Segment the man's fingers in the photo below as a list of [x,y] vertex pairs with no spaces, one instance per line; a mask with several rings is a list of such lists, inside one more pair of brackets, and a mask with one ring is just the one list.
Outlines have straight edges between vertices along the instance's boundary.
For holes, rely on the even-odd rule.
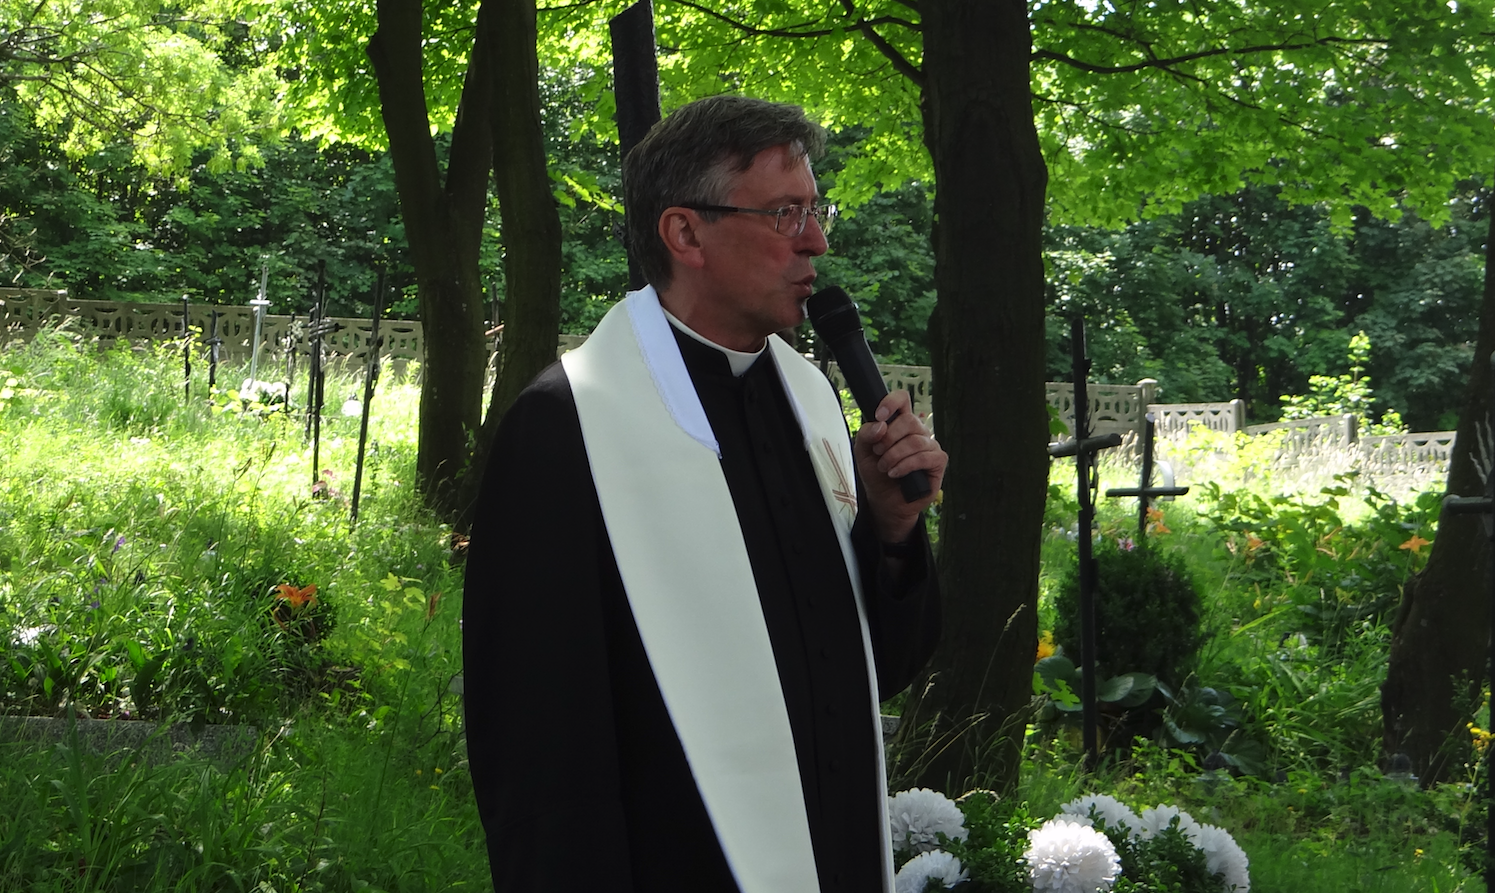
[[[939,456],[939,447],[932,437],[923,435],[911,435],[901,439],[879,454],[878,469],[893,476],[900,476],[915,467],[932,467],[924,464],[907,465],[908,460],[915,457],[926,456],[931,463]],[[901,465],[903,470],[894,473]]]

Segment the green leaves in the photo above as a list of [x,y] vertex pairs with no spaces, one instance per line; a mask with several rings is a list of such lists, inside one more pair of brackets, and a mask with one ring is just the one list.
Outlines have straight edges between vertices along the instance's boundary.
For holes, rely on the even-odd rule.
[[167,7],[154,0],[68,0],[38,4],[9,3],[0,8],[0,80],[34,110],[39,124],[55,132],[63,149],[75,158],[119,142],[128,145],[134,158],[152,172],[184,170],[198,150],[206,150],[209,169],[222,170],[258,163],[256,141],[278,130],[275,81],[269,69],[259,65],[262,48],[252,45],[247,29],[227,16],[224,4],[211,0]]

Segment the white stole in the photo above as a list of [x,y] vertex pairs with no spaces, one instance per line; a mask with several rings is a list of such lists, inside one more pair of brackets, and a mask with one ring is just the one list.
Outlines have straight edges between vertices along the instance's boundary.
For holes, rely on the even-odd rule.
[[[583,345],[561,357],[575,400],[599,501],[630,606],[664,700],[730,868],[743,893],[818,893],[819,888],[794,744],[773,653],[735,508],[719,462],[720,451],[654,289],[646,286],[611,309]],[[856,509],[852,456],[839,403],[820,372],[778,337],[769,337],[774,360],[805,437],[805,445],[836,530],[856,601],[871,693],[869,716],[878,772],[884,887],[892,891],[892,858],[876,676],[859,573],[849,536]]]

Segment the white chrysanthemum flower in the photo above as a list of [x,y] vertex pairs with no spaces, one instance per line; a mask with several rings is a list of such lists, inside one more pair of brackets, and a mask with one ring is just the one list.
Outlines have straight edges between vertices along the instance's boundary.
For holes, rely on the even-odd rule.
[[951,840],[965,840],[969,835],[964,826],[964,817],[957,805],[941,793],[925,788],[918,788],[901,792],[889,799],[889,818],[893,847],[898,850],[913,850],[923,854],[939,847],[938,835],[942,833]]
[[1103,820],[1107,828],[1114,830],[1124,824],[1134,839],[1140,834],[1141,822],[1137,814],[1114,797],[1103,794],[1094,794],[1079,797],[1061,806],[1062,814],[1084,817],[1094,817]]
[[1250,887],[1247,856],[1231,835],[1221,828],[1206,824],[1200,826],[1199,848],[1205,853],[1208,869],[1212,874],[1224,874],[1225,889],[1231,893],[1248,893]]
[[1174,806],[1168,805],[1161,805],[1143,811],[1140,817],[1140,834],[1142,838],[1149,839],[1170,827],[1174,817],[1178,817],[1178,829],[1195,847],[1200,847],[1200,824],[1187,813]]
[[1024,856],[1035,893],[1103,893],[1110,890],[1120,872],[1120,860],[1110,840],[1102,833],[1079,823],[1066,816],[1047,821],[1041,828],[1029,832],[1030,845]]
[[931,879],[938,880],[945,889],[950,889],[968,879],[958,858],[938,849],[920,853],[901,868],[895,877],[895,893],[923,893]]

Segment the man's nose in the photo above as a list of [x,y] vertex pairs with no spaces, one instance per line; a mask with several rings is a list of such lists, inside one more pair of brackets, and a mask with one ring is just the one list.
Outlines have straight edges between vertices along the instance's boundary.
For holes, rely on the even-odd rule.
[[822,255],[828,251],[828,240],[818,218],[811,216],[806,221],[805,229],[796,237],[797,243],[796,248],[799,253],[806,254],[813,257]]

